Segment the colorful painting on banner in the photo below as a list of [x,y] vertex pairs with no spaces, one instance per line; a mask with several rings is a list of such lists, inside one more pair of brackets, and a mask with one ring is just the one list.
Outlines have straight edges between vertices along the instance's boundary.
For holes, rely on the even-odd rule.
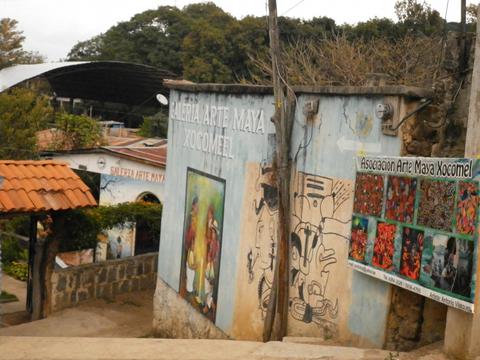
[[451,231],[453,225],[452,221],[453,219],[455,200],[455,182],[451,181],[426,180],[421,181],[420,190],[420,197],[417,223],[420,225],[431,228],[446,231]]
[[377,229],[373,255],[372,264],[377,267],[388,270],[391,270],[393,266],[394,246],[395,235],[397,229],[395,224],[390,224],[381,222],[377,224]]
[[354,259],[358,261],[364,261],[365,259],[366,249],[368,237],[368,219],[362,218],[363,217],[354,216],[352,220],[351,240],[350,243],[349,256]]
[[388,184],[386,200],[385,218],[402,222],[411,223],[413,219],[417,180],[413,178],[404,177],[390,176],[388,179]]
[[[468,312],[474,311],[475,282],[475,247],[478,240],[478,218],[480,167],[480,160],[463,159],[405,158],[361,157],[357,159],[357,176],[349,254],[349,263],[354,269]],[[372,204],[366,205],[369,190],[373,192]],[[385,187],[382,199],[378,200],[378,190]],[[384,204],[381,212],[374,204]],[[371,183],[366,186],[367,178]]]
[[180,286],[180,295],[199,311],[212,321],[215,321],[220,263],[220,256],[222,239],[225,192],[225,184],[224,180],[188,167],[187,174],[185,201],[185,210],[181,269]]
[[355,199],[357,200],[354,204],[354,212],[361,214],[368,215],[381,216],[382,209],[383,205],[384,185],[383,177],[378,175],[364,174],[358,174],[355,186]]

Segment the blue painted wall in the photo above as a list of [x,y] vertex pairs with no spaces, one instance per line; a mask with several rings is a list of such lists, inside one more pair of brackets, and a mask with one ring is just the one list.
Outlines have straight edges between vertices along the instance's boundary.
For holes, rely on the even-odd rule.
[[[239,253],[240,243],[251,239],[241,239],[241,214],[244,195],[246,163],[259,163],[271,160],[274,128],[269,119],[273,113],[273,97],[264,95],[239,95],[212,93],[192,93],[172,90],[170,94],[170,111],[165,199],[160,246],[158,275],[175,290],[179,289],[185,198],[186,174],[187,166],[226,179],[225,208],[218,294],[218,306],[216,314],[216,325],[227,333],[231,331],[237,298],[243,295],[236,292],[239,277],[240,263],[239,258],[245,255]],[[355,156],[360,152],[374,151],[376,155],[399,155],[401,148],[400,137],[387,137],[382,134],[380,124],[374,113],[375,106],[384,100],[382,96],[340,96],[304,94],[298,96],[292,144],[292,156],[296,161],[296,171],[354,181],[355,173]],[[348,293],[343,300],[348,303],[345,321],[339,324],[341,333],[352,334],[366,340],[370,344],[378,346],[383,345],[389,302],[389,285],[350,270],[344,266],[345,285],[342,291]],[[176,109],[178,103],[228,107],[232,112],[234,108],[264,110],[265,130],[262,134],[237,131],[230,126],[226,128],[218,128],[202,124],[179,121],[183,114]],[[233,139],[232,146],[233,159],[211,154],[185,147],[184,142],[187,129],[201,130],[211,134],[220,133]],[[318,114],[308,125],[303,110],[305,102],[313,99],[320,101]],[[310,328],[306,327],[299,332],[304,333]],[[310,335],[315,336],[314,328]]]
[[[169,118],[167,168],[164,213],[163,211],[158,274],[164,280],[174,289],[179,290],[179,282],[184,221],[184,209],[187,166],[216,176],[226,180],[225,207],[218,293],[218,305],[216,315],[216,325],[227,333],[231,327],[236,286],[238,251],[240,240],[240,229],[241,207],[243,195],[245,163],[249,161],[259,162],[269,156],[268,134],[275,132],[270,120],[273,110],[273,98],[260,96],[241,96],[199,93],[195,94],[172,91],[170,95],[170,114]],[[206,125],[180,121],[173,119],[175,103],[208,105],[229,107],[230,111],[234,109],[263,109],[265,113],[265,134],[256,134],[233,130],[231,126],[221,129]],[[223,157],[184,147],[186,128],[231,136],[233,140],[233,159]]]

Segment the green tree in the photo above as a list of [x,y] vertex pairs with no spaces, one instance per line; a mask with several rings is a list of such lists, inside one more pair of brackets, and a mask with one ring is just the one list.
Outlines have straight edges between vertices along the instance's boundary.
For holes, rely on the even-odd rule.
[[28,52],[23,49],[23,42],[26,38],[22,35],[22,31],[17,30],[18,21],[10,18],[0,18],[0,69],[14,64],[25,63],[36,63],[43,62],[43,57],[35,52]]
[[68,60],[72,61],[85,60],[89,61],[101,59],[104,45],[105,34],[101,34],[96,36],[91,39],[85,41],[81,41],[74,45],[67,56]]
[[153,116],[145,117],[142,124],[140,128],[139,135],[146,137],[155,137],[166,138],[168,129],[168,114],[164,112],[159,112]]
[[349,39],[353,41],[358,39],[367,40],[382,38],[395,41],[405,36],[406,30],[404,26],[402,26],[387,18],[374,18],[364,22],[360,22],[354,26],[350,25],[342,25],[340,29],[347,37]]
[[52,121],[53,110],[51,107],[47,98],[43,96],[38,96],[35,92],[22,88],[17,88],[8,92],[0,93],[0,159],[31,159],[37,157],[36,140],[35,134],[38,131],[46,128],[48,123]]
[[57,130],[61,132],[61,134],[57,139],[54,147],[58,149],[76,149],[98,147],[101,143],[102,138],[101,133],[101,129],[99,123],[94,119],[84,115],[77,115],[65,113],[58,113],[55,122]]
[[444,30],[445,22],[443,18],[440,15],[438,11],[432,9],[429,5],[424,2],[421,3],[417,0],[398,0],[395,5],[395,12],[399,20],[399,22],[407,31],[419,34],[427,35],[427,36],[440,33]]
[[183,70],[181,58],[181,51],[183,39],[189,31],[189,21],[179,8],[168,6],[162,6],[155,10],[149,10],[134,16],[128,21],[118,23],[103,34],[98,35],[89,40],[77,43],[71,50],[67,56],[68,60],[110,60],[125,61],[145,64],[168,70],[180,75]]
[[184,10],[185,14],[191,19],[191,26],[189,34],[183,39],[182,57],[184,72],[184,77],[196,82],[231,82],[235,81],[233,68],[236,61],[236,49],[232,38],[239,28],[238,23],[235,18],[225,12],[213,3],[209,2],[189,5]]

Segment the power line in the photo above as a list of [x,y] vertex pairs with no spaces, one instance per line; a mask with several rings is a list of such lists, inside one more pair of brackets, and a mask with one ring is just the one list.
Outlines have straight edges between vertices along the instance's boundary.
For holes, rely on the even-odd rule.
[[306,0],[301,0],[299,1],[294,5],[287,10],[279,16],[283,16],[298,6]]

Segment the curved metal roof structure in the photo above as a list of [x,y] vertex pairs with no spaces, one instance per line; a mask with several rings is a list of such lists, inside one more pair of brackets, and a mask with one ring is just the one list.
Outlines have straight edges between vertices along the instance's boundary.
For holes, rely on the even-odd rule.
[[175,75],[168,71],[149,66],[132,63],[109,61],[89,61],[87,62],[67,62],[21,65],[17,65],[0,70],[0,93],[14,86],[39,77],[45,78],[49,83],[53,91],[60,97],[76,98],[135,105],[156,105],[155,95],[159,93],[168,95],[168,89],[162,85],[165,78],[175,78]]

